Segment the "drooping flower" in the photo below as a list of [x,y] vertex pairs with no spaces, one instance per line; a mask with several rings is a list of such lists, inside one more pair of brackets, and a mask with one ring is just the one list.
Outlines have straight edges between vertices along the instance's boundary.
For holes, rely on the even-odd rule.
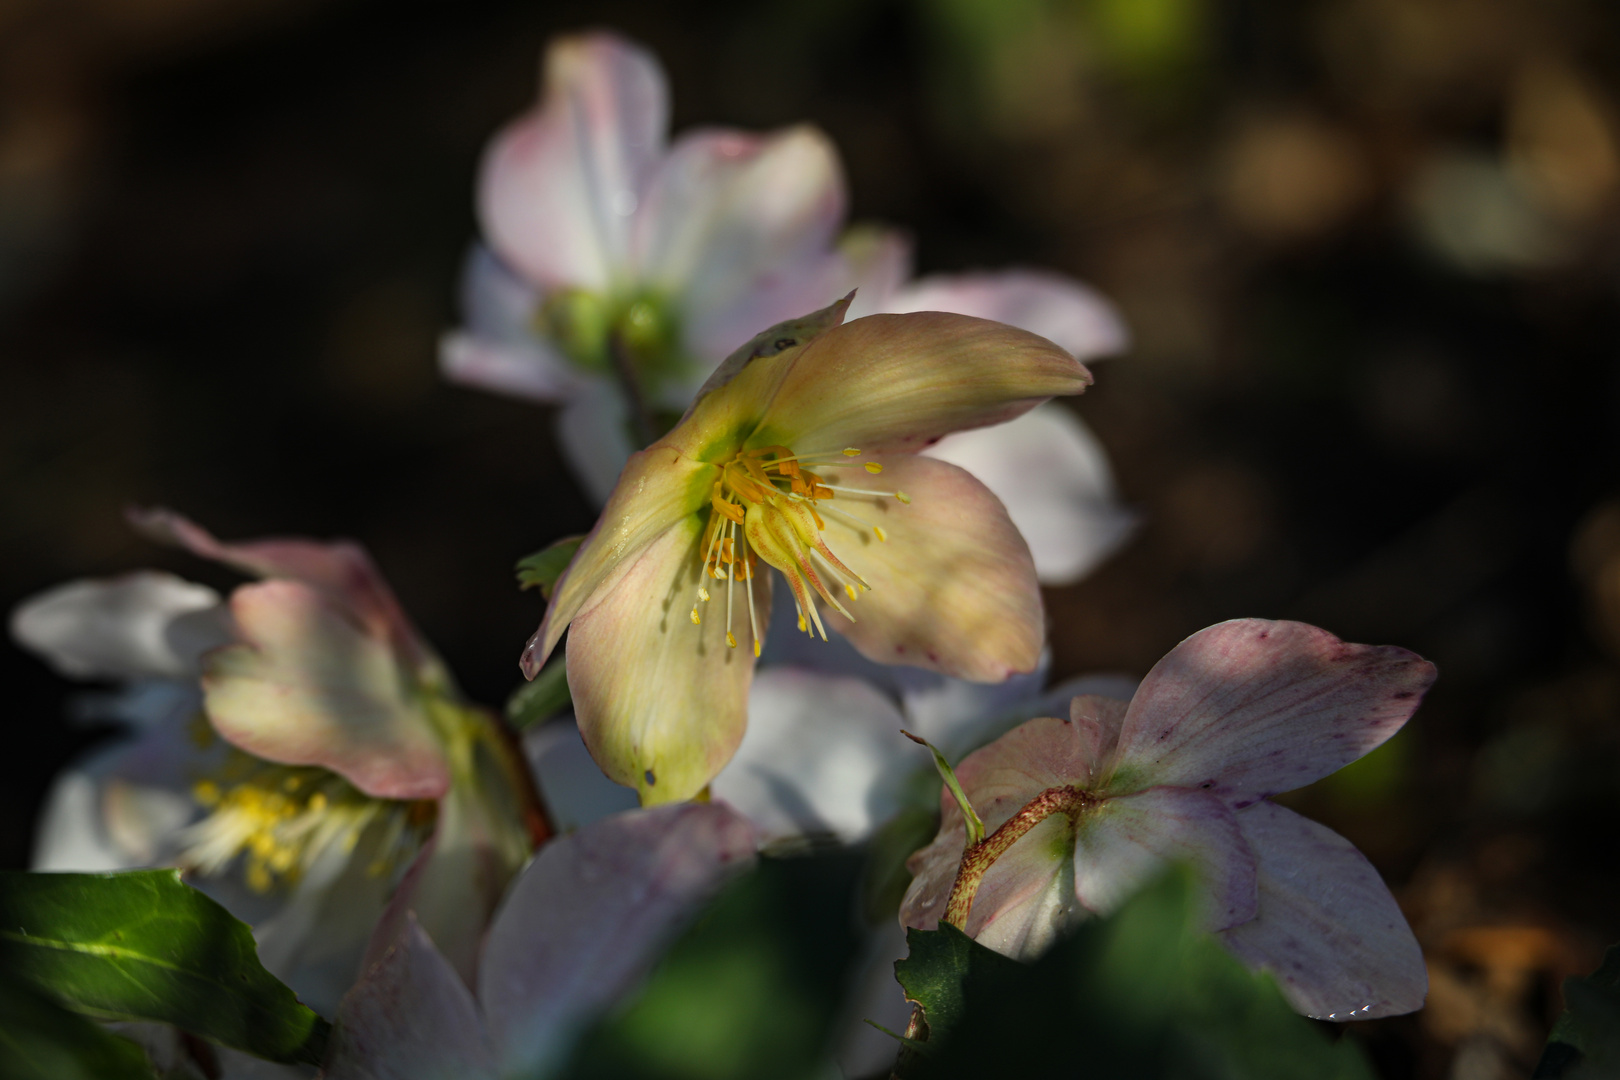
[[1069,718],[1034,719],[960,762],[956,775],[985,825],[986,839],[966,852],[966,822],[953,799],[943,796],[941,833],[909,863],[915,877],[900,911],[904,924],[929,929],[946,918],[986,945],[1013,957],[1032,958],[1076,919],[1109,912],[1170,861],[1189,861],[1201,874],[1206,924],[1241,960],[1273,973],[1296,1010],[1325,1019],[1361,1019],[1412,1011],[1421,1006],[1427,985],[1421,952],[1387,888],[1367,860],[1339,835],[1274,803],[1269,797],[1310,783],[1361,757],[1393,735],[1411,715],[1435,675],[1434,666],[1404,649],[1348,644],[1305,624],[1247,619],[1218,624],[1183,641],[1152,669],[1128,704],[1099,697],[1075,697]]
[[[144,531],[265,580],[234,589],[227,603],[211,590],[159,572],[68,584],[28,601],[12,615],[13,636],[68,675],[128,680],[124,691],[92,702],[99,714],[135,724],[137,738],[96,754],[59,780],[48,804],[35,857],[39,869],[97,870],[177,863],[203,875],[203,884],[256,927],[262,961],[318,1008],[331,1008],[358,973],[362,951],[390,897],[418,912],[469,976],[478,936],[508,880],[528,854],[536,819],[523,771],[489,715],[463,701],[441,662],[413,628],[365,552],[354,543],[271,540],[226,545],[178,515],[159,511],[136,516]],[[241,887],[223,872],[240,864]]]
[[756,840],[748,823],[723,805],[690,804],[619,813],[548,843],[517,879],[490,925],[475,983],[466,984],[419,922],[409,918],[390,936],[342,1003],[323,1075],[331,1080],[431,1080],[553,1075],[586,1023],[623,997],[645,974],[664,946],[720,887],[752,864]]
[[564,406],[563,448],[588,488],[603,499],[630,453],[662,434],[661,418],[680,415],[716,363],[762,327],[823,306],[840,294],[841,264],[830,244],[844,212],[844,188],[836,153],[822,133],[805,125],[766,135],[711,128],[693,130],[668,143],[669,93],[662,70],[648,52],[614,35],[600,32],[555,40],[546,51],[541,101],[495,136],[486,154],[478,183],[478,210],[487,244],[471,255],[464,283],[465,330],[447,336],[440,354],[444,373],[453,380]]
[[790,588],[799,629],[823,637],[831,624],[874,661],[911,664],[978,681],[997,681],[1035,666],[1043,643],[1042,607],[1028,552],[998,500],[963,470],[916,453],[952,431],[1003,421],[1056,394],[1078,393],[1090,382],[1086,369],[1048,341],[1000,324],[940,313],[871,317],[840,326],[846,302],[765,332],[728,359],[673,432],[630,460],[593,533],[578,550],[521,662],[531,678],[569,626],[568,677],[580,726],[594,759],[614,781],[636,788],[646,803],[685,799],[699,792],[729,759],[744,731],[747,690],[770,608],[770,567],[781,572]]

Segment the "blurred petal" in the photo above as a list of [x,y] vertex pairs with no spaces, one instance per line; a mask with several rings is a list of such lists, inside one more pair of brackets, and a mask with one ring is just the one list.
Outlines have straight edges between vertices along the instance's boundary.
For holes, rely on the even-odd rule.
[[351,623],[317,591],[295,581],[272,581],[238,588],[230,603],[244,643],[215,651],[207,659],[203,681],[206,711],[218,732],[235,745],[259,757],[286,764],[319,765],[334,770],[369,795],[381,798],[436,798],[447,790],[450,773],[430,720],[407,687],[406,674],[387,644]]
[[899,310],[890,306],[891,301],[910,277],[912,270],[912,241],[907,235],[896,229],[866,226],[859,226],[849,229],[839,241],[838,252],[843,259],[850,286],[858,290],[847,317],[854,319],[874,314]]
[[1037,706],[1050,662],[1049,650],[1044,650],[1034,671],[1016,675],[997,683],[976,683],[917,668],[906,667],[889,669],[899,690],[907,730],[927,739],[953,760],[988,742],[988,733],[1015,717],[1022,721],[1043,714]]
[[55,778],[41,809],[30,870],[38,872],[67,872],[92,873],[133,869],[146,863],[139,854],[126,851],[109,836],[105,826],[98,782],[90,776],[77,770],[66,770]]
[[488,149],[480,170],[478,208],[485,236],[502,257],[537,284],[550,287],[567,284],[604,291],[628,255],[630,225],[650,172],[662,150],[668,124],[667,88],[656,60],[644,50],[608,33],[556,39],[547,50],[541,105],[500,131]]
[[319,590],[374,635],[387,638],[413,664],[432,662],[431,652],[410,623],[392,591],[362,546],[347,540],[324,542],[301,539],[269,539],[231,543],[223,542],[182,515],[164,508],[130,510],[129,519],[138,530],[157,541],[175,544],[203,558],[218,561],[255,577],[295,580]]
[[963,316],[933,312],[904,315],[874,315],[830,329],[794,354],[748,445],[787,445],[800,455],[838,452],[852,445],[869,454],[891,451],[917,452],[950,432],[1009,421],[1051,396],[1080,393],[1092,381],[1089,373],[1066,353],[1041,338],[1007,326]]
[[1114,306],[1095,291],[1063,275],[1033,270],[1011,270],[999,272],[925,277],[898,291],[881,310],[896,312],[933,311],[953,312],[1010,324],[1048,339],[1083,361],[1123,352],[1129,345],[1129,335]]
[[1113,790],[1132,790],[1161,783],[1208,789],[1240,808],[1264,796],[1301,787],[1358,759],[1393,735],[1409,718],[1436,675],[1435,666],[1403,648],[1347,644],[1323,630],[1297,622],[1245,619],[1216,624],[1185,639],[1152,668],[1134,697],[1121,734]]
[[635,808],[640,802],[633,789],[614,783],[605,776],[590,755],[573,720],[565,718],[529,730],[523,737],[523,747],[551,823],[558,833],[572,832],[614,813]]
[[860,840],[900,809],[902,789],[920,763],[914,746],[899,734],[905,722],[893,701],[865,682],[789,669],[759,671],[749,692],[747,729],[735,756],[713,781],[711,791],[753,821],[765,842],[806,834],[830,833],[846,843]]
[[1194,866],[1202,885],[1202,917],[1207,929],[1220,930],[1252,919],[1257,909],[1256,860],[1228,804],[1210,793],[1189,788],[1157,787],[1128,796],[1109,799],[1081,817],[1074,851],[1075,891],[1080,903],[1093,913],[1109,914],[1175,861]]
[[[1035,668],[1041,656],[1045,629],[1042,602],[1028,550],[999,503],[981,483],[959,468],[924,457],[904,455],[879,459],[885,471],[878,478],[853,470],[860,479],[846,481],[850,486],[908,493],[910,506],[891,498],[866,498],[843,494],[821,505],[826,545],[872,586],[850,608],[854,622],[828,610],[826,622],[848,637],[865,656],[878,662],[908,664],[979,682],[996,682]],[[853,525],[838,510],[885,529],[887,542],[878,541],[871,529]]]
[[493,1080],[496,1074],[473,997],[424,931],[412,921],[397,942],[364,976],[342,1001],[323,1075],[330,1080]]
[[600,506],[608,502],[624,468],[635,450],[629,435],[628,410],[621,392],[607,380],[593,380],[582,385],[556,416],[556,439],[573,473],[593,505]]
[[1039,579],[1045,584],[1067,584],[1078,580],[1123,544],[1136,524],[1135,516],[1118,505],[1105,452],[1096,439],[1071,411],[1056,403],[1046,403],[1005,424],[949,435],[925,452],[930,456],[956,465],[973,474],[1001,500],[1013,522],[1030,547]]
[[1222,932],[1223,943],[1252,966],[1272,972],[1292,1006],[1306,1015],[1332,1020],[1368,1019],[1411,1012],[1423,1007],[1428,981],[1421,951],[1397,904],[1376,871],[1350,843],[1327,828],[1269,802],[1260,802],[1237,813],[1237,820],[1258,858],[1259,910],[1256,919]]
[[451,382],[533,402],[548,403],[567,400],[582,389],[585,381],[567,366],[566,361],[537,338],[531,343],[508,343],[459,332],[445,334],[440,343],[439,360],[441,374]]
[[[671,296],[680,296],[690,343],[711,348],[699,355],[722,357],[765,326],[829,303],[838,292],[840,263],[826,254],[833,234],[843,215],[846,200],[837,152],[824,134],[803,125],[766,137],[728,130],[691,131],[676,141],[651,181],[637,225],[637,260],[642,280]],[[811,279],[820,287],[808,297],[782,287],[798,279]],[[731,327],[718,336],[716,323]]]
[[[568,677],[580,730],[594,758],[612,781],[636,788],[644,805],[688,799],[697,794],[730,761],[746,726],[747,695],[755,657],[742,581],[733,600],[732,627],[739,646],[726,645],[725,582],[709,581],[712,600],[703,606],[701,625],[693,625],[689,613],[697,600],[702,524],[693,516],[657,538],[632,559],[621,577],[573,621],[567,653]],[[756,578],[755,595],[762,628],[769,618],[769,575]]]
[[31,597],[13,610],[9,626],[15,642],[41,655],[59,673],[73,677],[135,678],[144,676],[194,678],[201,653],[230,641],[229,621],[216,591],[162,572],[144,571],[113,579],[72,581]]
[[[692,459],[666,444],[657,445],[632,455],[597,522],[557,584],[541,625],[526,645],[519,664],[530,679],[536,674],[571,621],[611,591],[609,586],[631,570],[648,547],[679,525],[697,526],[695,511],[707,505],[713,480],[718,476],[714,467]],[[662,600],[665,582],[660,582],[650,601]],[[678,568],[672,561],[667,580],[672,580]],[[695,573],[697,558],[690,560]]]
[[563,1059],[578,1028],[631,990],[651,965],[661,949],[725,882],[752,864],[756,838],[748,823],[722,804],[686,804],[618,814],[546,845],[512,890],[490,931],[477,992],[487,1014],[490,1040],[504,1075],[541,1075]]

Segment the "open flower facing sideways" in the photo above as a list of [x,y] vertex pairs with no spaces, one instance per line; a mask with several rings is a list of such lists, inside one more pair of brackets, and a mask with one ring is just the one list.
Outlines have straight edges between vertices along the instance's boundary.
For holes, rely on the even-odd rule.
[[[57,782],[42,827],[35,863],[40,869],[97,870],[175,863],[203,876],[202,884],[254,925],[263,963],[316,1008],[331,1009],[359,972],[362,951],[386,905],[413,909],[469,978],[479,934],[542,824],[533,810],[526,775],[489,715],[462,700],[442,663],[416,632],[364,551],[354,544],[288,540],[222,543],[179,515],[158,511],[135,516],[144,531],[264,580],[237,587],[226,602],[210,589],[151,571],[108,581],[75,582],[38,596],[13,613],[12,634],[68,675],[128,679],[127,689],[100,704],[100,713],[137,724],[137,739],[98,754]],[[224,873],[235,864],[242,868],[241,888]]]
[[1293,1007],[1326,1020],[1362,1019],[1408,1012],[1421,1007],[1427,986],[1421,952],[1391,894],[1366,859],[1339,835],[1268,800],[1270,796],[1308,784],[1365,755],[1402,727],[1435,677],[1434,666],[1404,649],[1347,644],[1306,624],[1247,619],[1218,624],[1183,641],[1149,672],[1129,704],[1101,697],[1075,697],[1069,718],[1034,719],[963,760],[955,773],[983,822],[984,840],[968,845],[970,823],[947,793],[939,836],[908,863],[915,875],[900,912],[904,924],[930,930],[943,918],[1004,955],[1032,959],[1075,920],[1112,911],[1171,860],[1191,863],[1201,874],[1205,924],[1246,964],[1272,972]]
[[745,729],[747,692],[771,602],[769,567],[780,571],[788,584],[799,630],[824,638],[830,625],[874,661],[915,665],[977,681],[994,682],[1037,665],[1043,640],[1042,606],[1027,548],[993,495],[961,469],[916,453],[952,431],[1008,420],[1053,395],[1078,393],[1090,382],[1086,369],[1048,341],[1004,325],[942,313],[876,316],[840,325],[846,302],[764,333],[729,358],[672,433],[632,458],[595,528],[573,558],[521,663],[532,678],[569,626],[568,676],[579,725],[591,754],[612,780],[636,788],[647,804],[697,795],[729,760]]
[[[477,201],[487,243],[470,256],[462,285],[465,327],[444,337],[442,371],[454,381],[522,398],[565,405],[559,419],[560,446],[593,500],[604,502],[631,453],[658,436],[719,362],[761,327],[819,307],[858,286],[851,317],[938,309],[1007,323],[1051,339],[1081,362],[1123,351],[1128,335],[1112,304],[1092,290],[1061,275],[1027,270],[932,276],[910,283],[910,245],[897,232],[861,228],[835,243],[846,203],[837,152],[820,133],[802,126],[766,136],[706,128],[688,132],[666,147],[668,88],[653,56],[610,33],[560,38],[548,50],[541,104],[495,136],[481,171]],[[1043,406],[1008,424],[948,438],[928,452],[971,471],[1001,499],[1029,544],[1042,583],[1074,582],[1125,540],[1134,518],[1118,506],[1105,452],[1075,416],[1058,406]]]
[[841,264],[830,244],[844,212],[844,188],[836,153],[821,132],[804,126],[764,136],[727,129],[697,129],[668,143],[669,93],[663,73],[652,55],[610,33],[556,39],[547,50],[540,104],[498,133],[487,151],[478,183],[478,211],[488,247],[472,254],[464,287],[467,330],[447,336],[440,356],[449,378],[534,400],[564,403],[562,446],[589,489],[603,499],[630,453],[659,436],[721,359],[762,327],[820,307],[840,294]]

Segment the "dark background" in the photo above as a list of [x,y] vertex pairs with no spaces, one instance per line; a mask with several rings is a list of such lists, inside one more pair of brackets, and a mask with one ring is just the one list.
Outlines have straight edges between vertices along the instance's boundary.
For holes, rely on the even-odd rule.
[[[229,576],[136,539],[120,518],[126,504],[170,504],[230,539],[286,532],[362,539],[474,697],[498,704],[515,684],[517,651],[540,617],[540,599],[513,588],[514,558],[590,524],[591,511],[561,468],[545,411],[439,383],[436,337],[454,323],[458,265],[474,232],[471,186],[484,139],[533,100],[542,43],[557,31],[610,25],[654,48],[671,73],[676,126],[820,124],[845,155],[855,219],[888,221],[914,233],[922,272],[1039,264],[1088,280],[1119,302],[1137,340],[1076,406],[1111,451],[1123,497],[1145,521],[1131,546],[1082,584],[1048,592],[1057,674],[1144,670],[1186,633],[1229,616],[1301,617],[1351,640],[1403,644],[1439,662],[1442,679],[1410,728],[1377,755],[1291,800],[1360,844],[1395,887],[1431,959],[1431,1005],[1419,1016],[1357,1027],[1387,1076],[1486,1080],[1525,1073],[1558,1006],[1558,979],[1590,968],[1619,931],[1615,838],[1620,814],[1620,515],[1617,450],[1620,247],[1620,23],[1611,4],[1525,0],[957,0],[598,4],[349,0],[2,0],[0,36],[0,603],[70,578],[159,565],[226,587]],[[69,729],[59,718],[71,687],[17,649],[0,649],[8,725],[0,860],[25,866],[36,807],[54,770],[106,732]]]

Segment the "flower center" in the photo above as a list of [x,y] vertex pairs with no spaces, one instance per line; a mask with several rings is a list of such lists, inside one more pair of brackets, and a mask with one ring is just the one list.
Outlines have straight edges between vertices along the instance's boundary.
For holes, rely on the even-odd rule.
[[782,572],[794,596],[800,631],[827,637],[815,603],[816,596],[846,618],[855,621],[838,594],[853,602],[872,586],[831,551],[822,538],[828,514],[886,541],[886,531],[831,503],[840,494],[911,501],[902,491],[879,491],[828,484],[816,470],[857,466],[875,475],[883,471],[879,462],[856,463],[862,451],[852,447],[833,454],[800,457],[783,445],[741,451],[721,467],[721,476],[713,485],[710,516],[702,541],[702,582],[690,616],[694,624],[701,623],[700,606],[710,600],[709,579],[727,581],[727,644],[738,645],[732,626],[735,582],[743,581],[756,657],[761,649],[753,587],[757,565],[760,560]]

